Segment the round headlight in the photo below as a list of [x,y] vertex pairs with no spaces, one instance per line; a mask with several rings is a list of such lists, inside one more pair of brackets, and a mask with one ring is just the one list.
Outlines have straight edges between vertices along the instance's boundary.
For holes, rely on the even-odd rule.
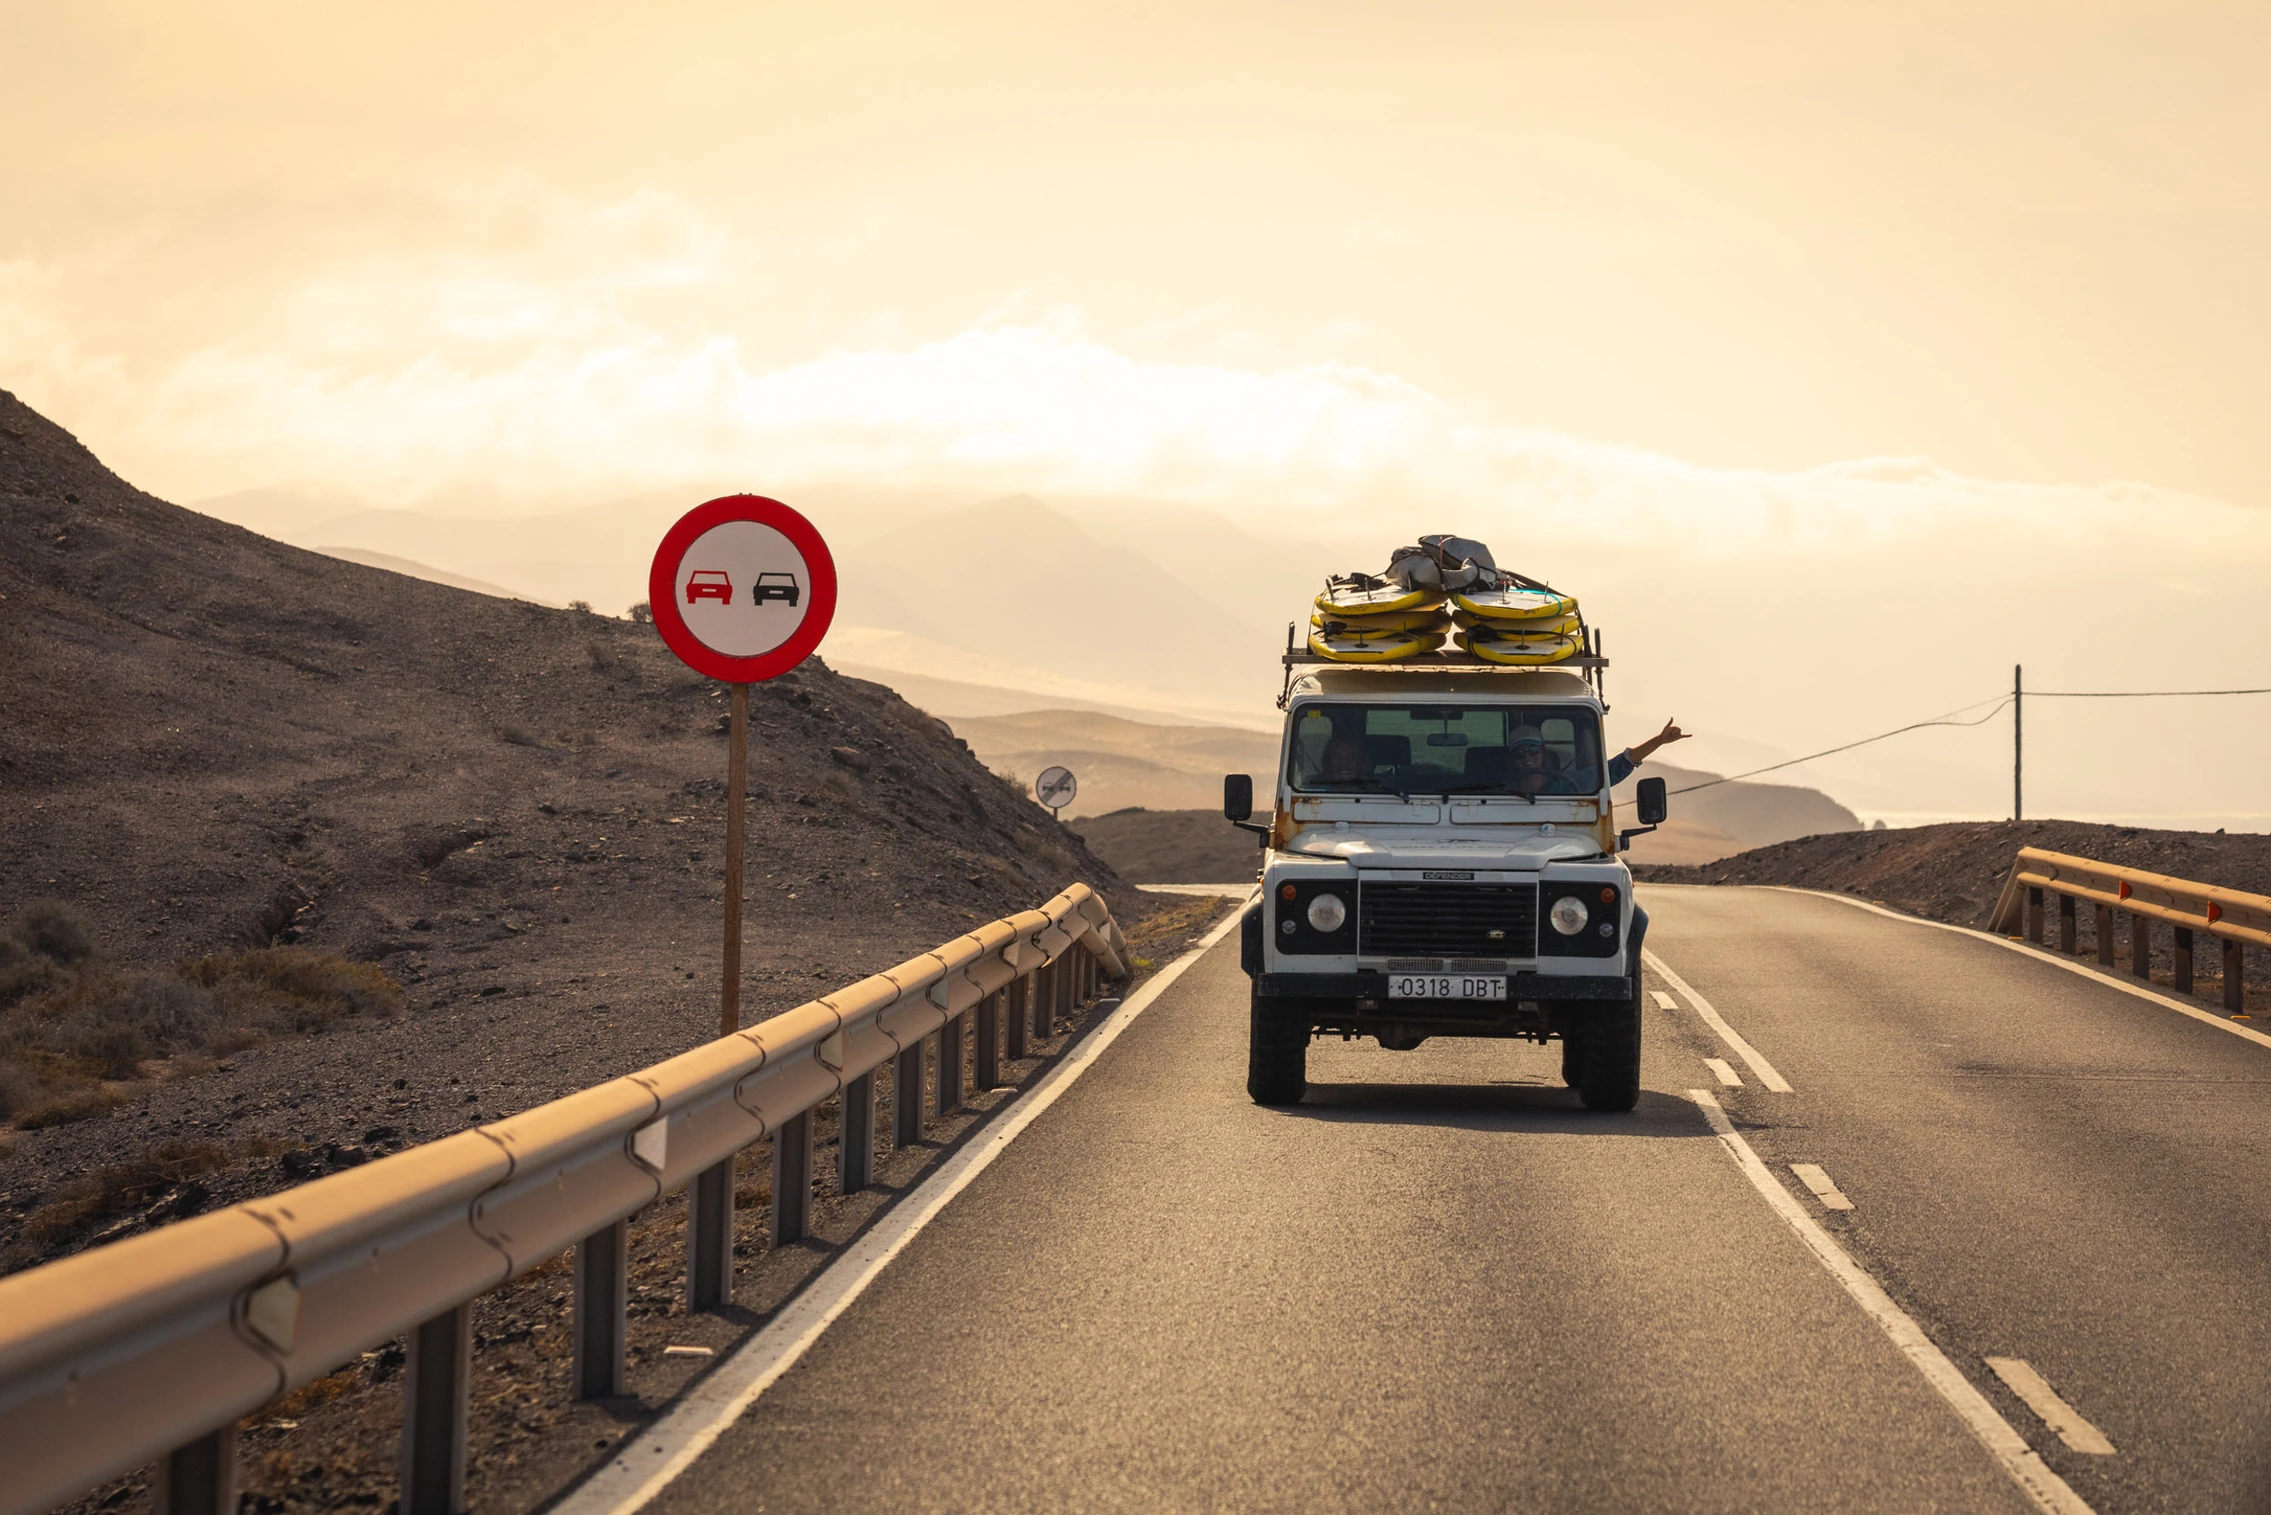
[[1590,912],[1583,900],[1575,896],[1564,896],[1554,902],[1548,913],[1549,920],[1555,930],[1565,936],[1574,935],[1583,929],[1589,919]]
[[1328,934],[1338,931],[1345,923],[1348,917],[1346,906],[1339,896],[1330,893],[1316,895],[1309,903],[1306,914],[1309,925],[1318,932]]

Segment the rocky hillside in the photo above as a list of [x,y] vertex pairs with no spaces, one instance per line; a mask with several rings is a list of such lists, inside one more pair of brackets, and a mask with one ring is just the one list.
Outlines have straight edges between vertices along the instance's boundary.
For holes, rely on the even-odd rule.
[[[525,1106],[673,1053],[714,1031],[722,882],[725,691],[675,662],[648,626],[475,594],[293,548],[157,500],[120,481],[71,436],[0,391],[0,916],[42,897],[63,902],[91,925],[97,955],[124,968],[161,968],[205,954],[282,941],[377,964],[406,987],[404,1014],[386,1030],[389,1095],[370,1094],[373,1030],[346,1021],[295,1052],[244,1052],[193,1099],[175,1081],[107,1116],[18,1136],[0,1167],[0,1218],[103,1155],[175,1135],[315,1142],[382,1124],[406,1144]],[[815,660],[753,697],[746,1017],[763,1016],[1087,879],[1131,917],[1144,899],[938,723],[880,686],[839,676]],[[470,1084],[420,1099],[446,1059]]]

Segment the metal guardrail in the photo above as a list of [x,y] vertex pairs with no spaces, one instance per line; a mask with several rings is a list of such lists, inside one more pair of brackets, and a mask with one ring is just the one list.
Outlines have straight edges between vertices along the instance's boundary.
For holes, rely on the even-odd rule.
[[2019,850],[1990,921],[1991,929],[2042,944],[2046,935],[2047,899],[2058,900],[2059,947],[2070,955],[2078,950],[2078,904],[2092,905],[2098,963],[2110,967],[2116,962],[2115,914],[2128,916],[2133,975],[2150,979],[2152,924],[2161,921],[2172,927],[2175,987],[2179,993],[2193,993],[2196,936],[2203,933],[2220,941],[2223,1009],[2230,1015],[2244,1015],[2244,946],[2271,947],[2271,898],[2035,848]]
[[1029,1029],[1047,1037],[1058,1018],[1128,971],[1125,939],[1100,896],[1078,883],[1041,908],[991,923],[885,972],[667,1061],[527,1111],[329,1177],[0,1279],[0,1512],[32,1515],[158,1458],[157,1508],[172,1515],[235,1515],[236,1424],[246,1415],[392,1338],[407,1336],[401,1515],[455,1515],[463,1504],[472,1300],[565,1252],[575,1251],[574,1380],[579,1398],[623,1392],[628,1218],[674,1189],[689,1185],[688,1306],[719,1309],[731,1294],[733,1156],[772,1137],[774,1241],[805,1235],[811,1194],[811,1112],[828,1097],[843,1095],[840,1190],[848,1193],[873,1181],[875,1070],[895,1060],[896,1139],[921,1139],[925,1048],[937,1044],[936,1114],[961,1105],[965,1040],[975,1020],[978,1083],[990,1087],[1003,1054],[1025,1056]]

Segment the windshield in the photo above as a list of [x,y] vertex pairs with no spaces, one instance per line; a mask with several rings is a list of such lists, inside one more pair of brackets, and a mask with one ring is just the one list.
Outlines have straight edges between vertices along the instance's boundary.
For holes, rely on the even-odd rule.
[[1566,706],[1351,704],[1302,705],[1295,712],[1291,758],[1293,789],[1303,793],[1478,794],[1593,796],[1602,788],[1597,717],[1591,710]]

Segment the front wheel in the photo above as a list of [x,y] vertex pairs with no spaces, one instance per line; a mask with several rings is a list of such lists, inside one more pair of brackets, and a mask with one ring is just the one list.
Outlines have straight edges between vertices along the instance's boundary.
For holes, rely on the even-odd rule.
[[1586,1109],[1605,1111],[1629,1111],[1636,1106],[1640,1089],[1641,1039],[1641,1012],[1637,994],[1630,1001],[1596,1002],[1587,1005],[1572,1048],[1576,1088]]
[[1298,1103],[1305,1092],[1309,1021],[1305,1008],[1256,996],[1251,1001],[1247,1090],[1255,1103],[1267,1106],[1284,1106]]

